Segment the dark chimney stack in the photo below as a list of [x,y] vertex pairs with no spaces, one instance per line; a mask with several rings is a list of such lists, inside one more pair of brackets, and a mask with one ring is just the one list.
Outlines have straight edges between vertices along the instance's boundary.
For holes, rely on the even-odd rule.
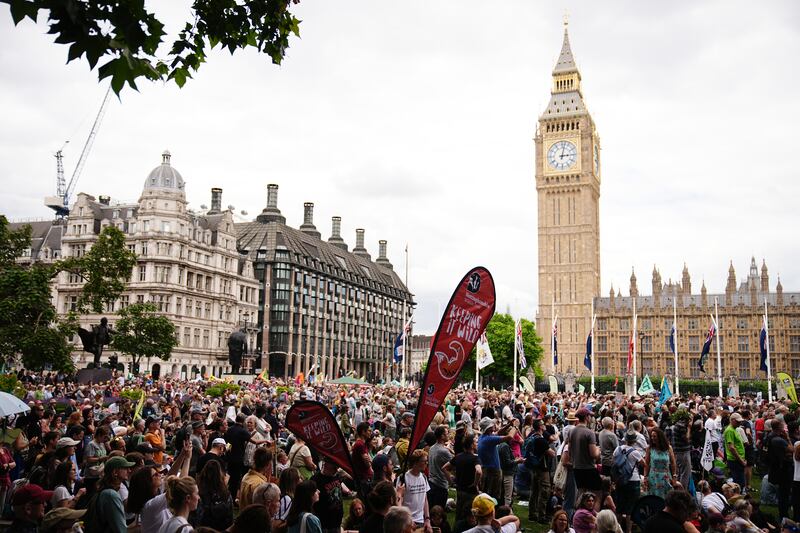
[[387,240],[379,240],[379,255],[375,262],[376,264],[392,269],[393,267],[387,256]]
[[332,216],[332,229],[331,236],[328,240],[328,242],[346,251],[348,250],[348,247],[341,236],[341,217],[337,216]]
[[211,188],[211,207],[207,214],[217,214],[221,212],[222,200],[222,188]]
[[314,204],[310,202],[306,202],[304,205],[304,223],[299,227],[300,231],[315,237],[318,239],[321,238],[321,234],[317,230],[313,223],[313,212]]
[[286,219],[282,215],[277,206],[278,198],[278,184],[270,184],[266,187],[268,188],[267,205],[264,209],[261,214],[257,216],[256,220],[262,223],[277,222],[282,224],[286,224]]
[[368,258],[370,258],[370,256],[364,245],[365,239],[365,230],[359,227],[356,231],[356,244],[352,251],[356,255]]

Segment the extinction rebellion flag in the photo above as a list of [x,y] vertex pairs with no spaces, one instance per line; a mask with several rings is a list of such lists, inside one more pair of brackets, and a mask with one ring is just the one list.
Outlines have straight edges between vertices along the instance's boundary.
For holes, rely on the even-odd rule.
[[701,372],[705,373],[704,366],[709,354],[712,341],[716,332],[714,323],[712,323],[708,331],[706,339],[702,348],[701,354],[698,363],[699,368]]
[[459,283],[446,308],[432,343],[431,351],[426,367],[408,450],[414,450],[455,382],[468,357],[495,310],[495,288],[493,279],[488,270],[482,267],[476,267],[466,274]]
[[294,403],[286,415],[285,426],[294,434],[305,441],[308,446],[330,461],[338,465],[353,477],[353,469],[351,456],[341,430],[331,412],[325,405],[315,401],[300,400]]

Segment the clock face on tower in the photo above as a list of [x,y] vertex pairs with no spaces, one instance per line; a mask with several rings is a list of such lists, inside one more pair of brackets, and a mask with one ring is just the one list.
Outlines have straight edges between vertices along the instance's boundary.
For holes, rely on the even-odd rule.
[[550,147],[547,153],[547,160],[550,167],[556,170],[566,170],[574,166],[577,160],[577,150],[575,145],[571,142],[562,140],[555,143]]

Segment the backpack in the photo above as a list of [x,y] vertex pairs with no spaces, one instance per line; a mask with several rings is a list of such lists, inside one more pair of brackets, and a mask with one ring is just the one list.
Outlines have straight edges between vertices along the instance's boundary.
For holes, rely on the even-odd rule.
[[633,447],[629,447],[628,449],[614,455],[613,460],[613,464],[611,470],[611,478],[617,487],[627,484],[629,482],[634,470],[635,466],[631,464],[627,459],[634,449]]
[[543,456],[535,454],[535,447],[536,439],[544,439],[543,435],[535,434],[528,437],[524,443],[524,463],[526,468],[532,471],[541,469],[544,465]]

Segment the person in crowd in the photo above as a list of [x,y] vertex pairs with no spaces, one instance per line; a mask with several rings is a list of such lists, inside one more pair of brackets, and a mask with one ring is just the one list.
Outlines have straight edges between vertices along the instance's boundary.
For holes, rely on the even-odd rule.
[[319,491],[315,483],[309,479],[298,484],[295,490],[295,494],[286,520],[288,528],[288,533],[322,533],[322,527],[319,518],[313,514],[313,506],[319,499]]
[[227,455],[227,463],[229,478],[228,484],[229,492],[233,495],[238,495],[240,484],[246,470],[244,461],[246,444],[251,440],[251,435],[244,426],[245,419],[245,415],[240,413],[236,417],[235,423],[229,427],[224,436],[224,440],[230,445]]
[[481,490],[498,500],[502,497],[502,473],[500,466],[499,454],[497,448],[501,442],[510,442],[512,438],[508,435],[502,436],[495,435],[495,421],[493,418],[485,417],[480,420],[480,428],[482,433],[478,441],[477,449],[478,457],[480,461],[483,474],[481,478]]
[[323,533],[340,533],[344,512],[343,497],[352,493],[343,482],[343,478],[338,472],[338,466],[330,460],[324,460],[321,464],[320,470],[311,478],[319,489],[320,494],[318,501],[314,503],[313,510],[315,515],[319,517]]
[[451,533],[451,529],[445,509],[442,506],[436,505],[430,508],[430,515],[431,529],[440,533]]
[[162,465],[167,463],[170,457],[165,453],[166,447],[164,430],[161,426],[161,421],[154,417],[152,417],[146,420],[146,426],[147,430],[144,436],[144,441],[156,450],[153,455],[153,459],[156,464]]
[[480,481],[482,476],[482,467],[478,458],[475,454],[475,443],[473,434],[464,436],[463,443],[463,451],[457,455],[443,467],[444,471],[455,477],[456,492],[457,496],[456,503],[456,521],[460,520],[466,517],[471,511],[472,501],[479,492]]
[[14,492],[11,503],[14,518],[8,531],[16,533],[36,533],[44,517],[46,504],[52,497],[52,493],[35,484],[30,483],[21,487]]
[[382,481],[374,486],[369,494],[369,506],[371,511],[359,529],[359,533],[369,533],[383,531],[385,518],[390,508],[398,503],[397,493],[391,483],[387,481]]
[[427,454],[424,450],[418,449],[413,451],[409,460],[409,469],[399,480],[401,483],[399,491],[401,495],[401,505],[407,507],[411,512],[414,522],[416,528],[424,527],[426,531],[430,531],[430,519],[429,506],[427,495],[430,487],[426,477],[422,470],[427,466],[428,460]]
[[393,506],[387,512],[386,519],[383,526],[382,533],[414,533],[414,524],[411,513],[406,507],[398,506]]
[[576,533],[592,533],[596,527],[596,517],[595,504],[596,498],[593,492],[585,491],[581,496],[574,514],[572,525]]
[[440,425],[433,431],[437,442],[430,448],[429,455],[429,462],[428,466],[430,490],[428,494],[428,500],[430,507],[437,506],[443,507],[446,505],[451,478],[449,474],[443,470],[444,465],[451,461],[455,457],[448,446],[449,440],[449,428],[445,425]]
[[110,440],[108,427],[104,426],[99,426],[94,432],[92,440],[85,445],[83,453],[84,464],[84,468],[86,468],[104,463],[108,458],[108,452],[105,444]]
[[678,409],[673,416],[675,421],[671,428],[670,435],[670,443],[672,447],[677,469],[677,479],[681,486],[688,490],[692,467],[691,460],[691,450],[692,446],[690,434],[690,415],[688,411],[684,409]]
[[94,531],[112,533],[127,533],[127,525],[123,499],[120,494],[120,488],[123,482],[129,479],[130,470],[135,464],[120,456],[109,457],[104,463],[103,476],[97,487],[97,495],[91,502],[87,511],[86,522],[92,525]]
[[365,504],[358,498],[354,498],[351,502],[347,517],[345,517],[342,528],[346,531],[358,531],[363,525],[365,518]]
[[[218,461],[208,461],[197,476],[197,482],[200,499],[193,517],[190,517],[190,522],[195,526],[209,527],[218,530],[223,530],[231,524],[233,517],[233,499],[228,489],[222,468]],[[245,483],[243,479],[242,493],[245,489]],[[279,491],[277,491],[276,504],[279,497]],[[244,504],[242,508],[248,505]]]
[[[259,533],[276,530],[271,529],[271,521],[266,508],[262,505],[254,504],[247,507],[243,508],[234,520],[232,526],[224,531],[227,533]],[[207,530],[203,533],[210,533],[214,530]]]
[[64,507],[49,510],[44,516],[40,529],[40,533],[76,533],[77,529],[75,527],[77,522],[82,519],[87,510],[76,510]]
[[625,433],[624,444],[615,450],[613,457],[615,463],[625,464],[625,468],[620,470],[622,474],[628,474],[626,479],[617,478],[616,483],[616,504],[617,512],[622,516],[626,532],[630,533],[632,526],[631,515],[633,508],[641,493],[641,477],[639,473],[640,468],[644,469],[645,463],[643,455],[635,445],[639,436],[635,430],[631,429]]
[[253,494],[256,488],[262,484],[269,482],[271,469],[271,454],[266,448],[260,447],[255,450],[252,459],[252,466],[241,482],[239,496],[239,505],[243,508],[253,503]]
[[677,470],[674,455],[663,431],[659,427],[655,427],[649,431],[650,443],[645,459],[644,478],[642,487],[645,493],[665,498],[677,478]]
[[196,509],[200,500],[199,491],[196,481],[190,476],[183,477],[171,476],[166,480],[166,497],[169,509],[172,514],[171,518],[161,526],[159,533],[180,533],[186,530],[189,525],[188,518],[190,513]]
[[779,518],[788,517],[791,498],[791,481],[793,477],[793,457],[794,449],[783,419],[773,418],[771,426],[771,432],[765,439],[764,446],[767,450],[768,464],[768,475],[770,483],[778,487],[778,506]]
[[690,494],[684,490],[679,489],[677,490],[671,490],[666,496],[664,509],[652,516],[646,521],[643,529],[643,533],[687,533],[684,525],[687,521],[695,507],[694,501]]
[[532,420],[532,432],[525,441],[524,464],[531,474],[531,488],[529,496],[529,503],[528,516],[530,521],[541,523],[546,523],[548,515],[546,509],[551,490],[551,473],[550,469],[551,459],[555,457],[555,450],[550,447],[549,440],[544,434],[544,424],[541,419]]
[[619,445],[619,439],[614,431],[615,423],[612,418],[606,416],[601,421],[602,429],[599,434],[598,438],[601,454],[602,475],[611,477],[611,469],[613,465],[613,456],[614,452]]
[[316,469],[316,464],[315,464],[309,447],[300,437],[296,437],[294,443],[290,449],[289,454],[289,465],[297,470],[303,480],[310,479]]
[[601,452],[596,443],[596,437],[594,431],[589,428],[593,421],[593,413],[589,409],[581,408],[575,414],[577,421],[569,436],[568,456],[574,478],[575,486],[577,490],[576,501],[580,501],[583,492],[590,491],[594,494],[595,498],[594,502],[599,504],[598,499],[602,488],[602,484],[596,464],[600,458]]
[[393,469],[394,465],[389,455],[382,453],[378,453],[372,460],[372,467],[373,475],[372,484],[374,484],[384,480],[393,481],[393,476],[394,472]]
[[516,533],[519,529],[520,523],[519,518],[511,514],[498,519],[495,518],[495,508],[497,504],[497,500],[485,493],[481,493],[473,499],[471,512],[475,517],[477,522],[476,526],[466,531],[466,533],[484,533],[492,531],[499,533]]
[[523,461],[522,456],[515,456],[512,445],[515,444],[514,437],[519,434],[513,426],[505,426],[500,433],[500,437],[511,436],[512,440],[505,442],[501,442],[497,447],[498,456],[500,463],[502,478],[502,492],[503,500],[506,506],[511,506],[514,492],[514,480],[517,470],[518,464]]
[[575,530],[570,525],[568,516],[566,510],[561,509],[554,512],[551,522],[551,527],[548,533],[575,533]]
[[745,486],[745,469],[747,465],[745,453],[745,445],[744,440],[737,428],[741,426],[743,419],[740,413],[735,412],[730,415],[729,423],[725,428],[723,432],[723,440],[726,460],[730,475],[734,482],[741,486]]
[[299,472],[296,468],[291,467],[284,470],[281,474],[279,480],[279,486],[281,493],[281,497],[278,514],[274,517],[277,521],[285,523],[293,500],[296,488],[301,480]]
[[74,463],[70,461],[66,461],[61,463],[56,467],[53,481],[54,491],[51,501],[51,508],[56,508],[63,507],[74,508],[76,501],[86,492],[85,488],[81,488],[75,491],[75,485],[77,469]]
[[623,533],[615,513],[609,509],[604,509],[599,512],[596,518],[596,533]]
[[202,471],[208,461],[214,460],[218,462],[223,472],[227,472],[225,456],[227,445],[224,438],[218,437],[213,440],[209,450],[198,459],[196,466],[197,473],[198,472]]
[[351,449],[351,453],[353,464],[353,471],[354,479],[359,488],[359,496],[363,498],[367,495],[370,488],[373,475],[371,464],[372,460],[369,453],[368,443],[371,437],[371,430],[368,422],[362,422],[356,426],[356,439]]

